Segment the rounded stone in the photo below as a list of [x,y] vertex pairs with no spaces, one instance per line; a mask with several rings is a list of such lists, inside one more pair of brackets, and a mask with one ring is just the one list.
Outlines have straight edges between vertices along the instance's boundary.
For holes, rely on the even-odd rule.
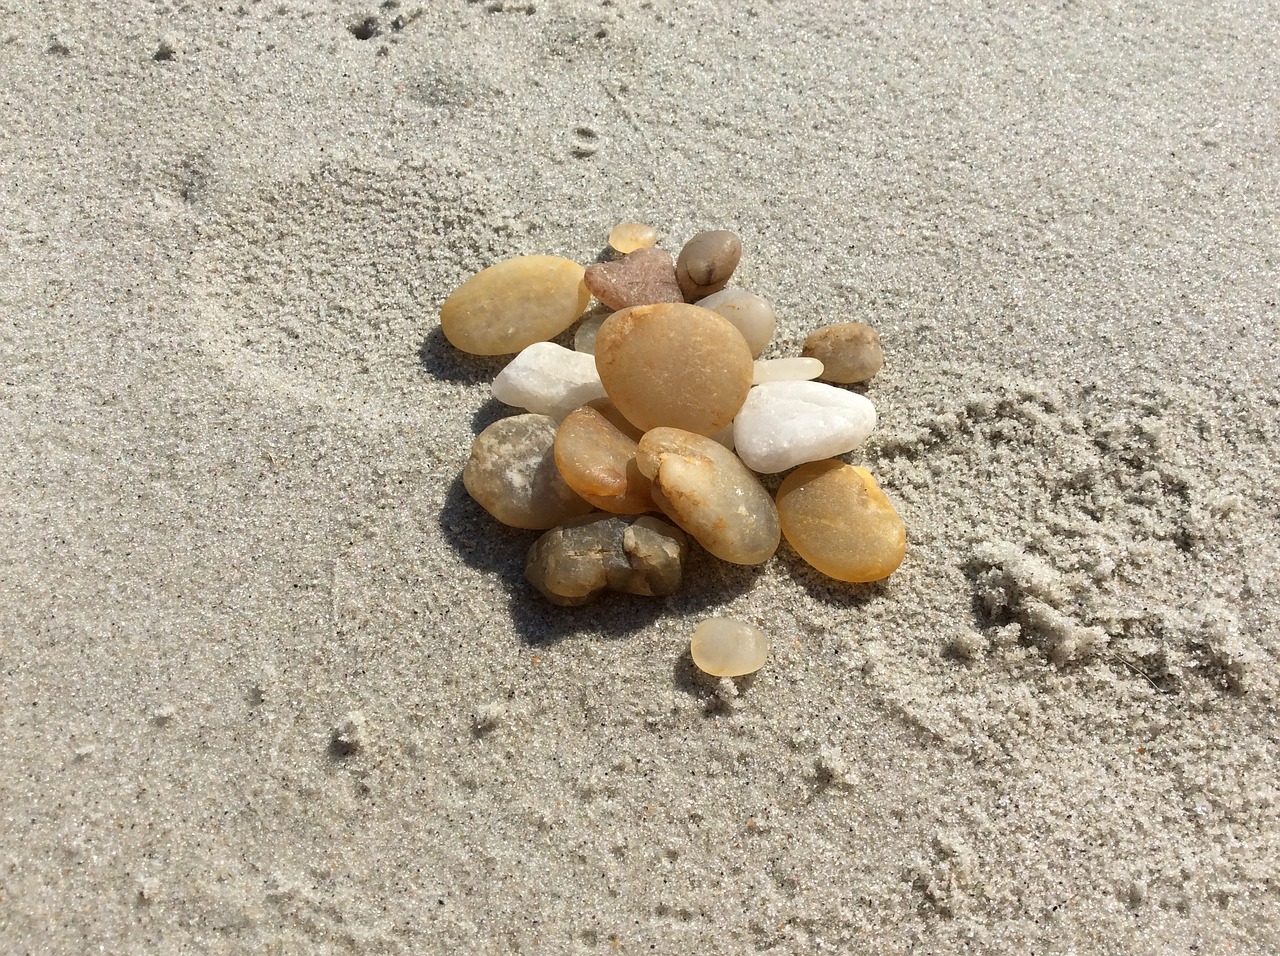
[[873,404],[865,397],[830,384],[810,381],[776,381],[754,386],[734,422],[734,440],[737,454],[748,467],[757,472],[771,474],[781,472],[804,462],[830,458],[854,450],[866,440],[874,429],[877,418]]
[[808,381],[821,377],[823,370],[823,364],[816,359],[797,357],[781,357],[754,361],[753,386],[773,382],[794,381]]
[[514,258],[486,268],[466,281],[447,298],[441,309],[440,317],[442,332],[455,347],[472,354],[493,355],[515,353],[534,343],[552,339],[570,326],[585,311],[591,295],[584,282],[585,270],[576,263],[560,257],[539,255]]
[[841,384],[861,383],[869,380],[883,367],[884,355],[878,334],[873,328],[861,322],[845,322],[826,326],[814,331],[805,339],[803,356],[817,359],[823,363],[822,380]]
[[674,428],[656,428],[647,432],[638,444],[636,460],[641,472],[652,481],[651,495],[660,509],[711,554],[728,562],[747,565],[762,564],[773,555],[780,541],[780,527],[775,505],[757,477],[733,453],[711,438]]
[[752,383],[753,361],[747,343],[732,323],[711,311],[687,304],[661,304],[628,308],[615,313],[601,325],[595,341],[595,358],[600,378],[609,397],[627,419],[643,430],[665,426],[710,435],[728,426],[745,400]]
[[770,342],[776,327],[776,311],[770,302],[763,297],[738,289],[726,289],[696,301],[697,305],[715,312],[733,323],[745,337],[754,358],[758,358]]
[[674,593],[680,587],[687,550],[686,536],[678,529],[654,517],[624,518],[613,516],[591,516],[572,520],[542,535],[528,551],[525,569],[526,579],[554,604],[565,606],[585,604],[605,589],[648,596],[662,596]]
[[906,529],[891,503],[868,470],[831,459],[802,464],[783,481],[777,493],[777,507],[782,528],[788,542],[805,561],[829,577],[848,582],[870,582],[885,578],[898,568],[906,552]]
[[557,425],[554,419],[546,415],[526,414],[502,419],[485,428],[473,443],[470,458],[463,470],[464,486],[473,499],[500,522],[513,527],[540,530],[547,529],[590,512],[593,507],[571,490],[562,477],[555,463],[553,451]]
[[650,492],[651,481],[640,472],[636,461],[637,441],[612,423],[602,412],[591,406],[583,406],[566,416],[556,434],[554,450],[556,464],[564,480],[575,493],[594,506],[614,514],[639,514],[656,509]]
[[655,228],[643,223],[631,221],[621,223],[613,227],[608,236],[608,245],[617,252],[626,255],[639,249],[652,247],[656,244],[658,236]]
[[574,347],[576,351],[594,355],[595,341],[600,327],[611,314],[611,310],[601,310],[587,314],[578,325],[574,332]]
[[742,243],[737,235],[727,230],[713,230],[699,233],[689,240],[681,250],[676,263],[677,279],[688,301],[694,301],[720,291],[728,282],[740,260],[742,252]]
[[741,621],[713,616],[703,621],[694,630],[690,644],[690,654],[695,665],[704,672],[716,677],[735,677],[747,675],[760,669],[767,661],[769,646],[768,638],[760,629]]

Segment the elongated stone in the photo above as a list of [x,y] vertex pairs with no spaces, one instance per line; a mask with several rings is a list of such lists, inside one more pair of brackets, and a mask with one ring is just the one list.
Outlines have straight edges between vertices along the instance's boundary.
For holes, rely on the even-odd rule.
[[689,240],[682,249],[676,263],[677,278],[687,300],[691,302],[710,295],[723,289],[739,263],[742,252],[742,244],[738,235],[726,230],[713,230],[699,233]]
[[647,432],[638,444],[636,461],[642,474],[651,479],[653,499],[663,512],[697,540],[707,551],[725,561],[747,565],[763,563],[774,553],[781,538],[778,517],[772,499],[754,474],[734,454],[710,438],[680,429],[658,427]]
[[515,353],[534,343],[551,339],[569,327],[587,307],[591,297],[584,280],[585,270],[575,262],[555,256],[526,256],[503,261],[483,270],[466,281],[447,298],[440,312],[441,328],[448,340],[459,349],[473,354],[492,355]]
[[743,335],[746,340],[754,358],[758,358],[772,338],[776,325],[776,311],[770,302],[762,297],[740,289],[725,289],[698,300],[696,304],[715,312],[733,323]]
[[493,396],[503,402],[535,413],[548,415],[559,421],[575,409],[606,394],[598,374],[593,356],[548,342],[539,342],[526,347],[496,376],[491,388]]
[[648,596],[662,596],[674,593],[680,587],[687,550],[686,536],[678,529],[654,517],[624,518],[612,516],[590,516],[573,520],[545,533],[531,547],[526,560],[525,572],[527,580],[553,603],[564,606],[577,606],[588,602],[606,589]]
[[585,281],[589,290],[604,305],[613,311],[639,305],[684,302],[684,296],[676,279],[674,266],[670,253],[659,248],[641,248],[615,261],[592,264],[585,270]]
[[625,255],[640,249],[654,246],[657,241],[657,231],[653,227],[643,223],[631,221],[618,224],[611,230],[608,239],[609,246],[617,252]]
[[783,357],[763,360],[757,359],[754,364],[753,375],[753,384],[758,385],[770,382],[785,381],[808,381],[821,377],[823,370],[822,363],[814,359],[797,357]]
[[706,435],[717,432],[731,422],[750,390],[753,368],[749,347],[737,329],[723,317],[694,305],[662,304],[625,309],[615,313],[601,325],[595,344],[595,358],[599,375],[609,397],[628,420],[644,430],[662,426],[676,427]]
[[704,620],[694,629],[690,644],[690,652],[693,662],[701,670],[716,677],[735,677],[747,675],[760,669],[767,660],[770,642],[762,630],[744,622],[725,618],[713,617]]
[[898,568],[905,554],[906,536],[904,524],[868,470],[830,459],[803,464],[784,479],[777,493],[777,507],[783,531],[789,543],[803,559],[825,575],[847,582],[869,582],[885,578]]
[[613,514],[638,514],[657,509],[650,494],[651,481],[641,473],[636,462],[637,441],[621,430],[596,408],[585,405],[570,413],[560,425],[555,438],[555,460],[562,476],[573,491],[596,507]]
[[828,384],[809,381],[776,381],[753,387],[734,422],[734,441],[737,454],[749,468],[764,474],[780,472],[803,462],[827,458],[848,452],[862,444],[874,429],[876,418],[874,406],[865,397]]
[[525,414],[502,419],[488,426],[473,442],[470,458],[463,470],[464,485],[469,494],[497,520],[512,527],[540,530],[550,528],[591,511],[592,506],[572,491],[562,477],[555,463],[553,450],[557,426],[555,420],[545,415]]
[[883,367],[884,355],[877,332],[868,325],[857,321],[829,325],[816,330],[807,337],[803,349],[803,356],[819,359],[825,369],[820,377],[827,381],[843,384],[859,383],[870,380]]

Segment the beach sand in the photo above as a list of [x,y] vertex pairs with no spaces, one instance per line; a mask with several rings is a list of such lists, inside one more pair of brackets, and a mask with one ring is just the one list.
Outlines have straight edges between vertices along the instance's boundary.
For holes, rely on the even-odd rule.
[[[121,4],[15,2],[0,13],[0,372],[0,951],[7,953],[1259,953],[1280,951],[1278,297],[1280,249],[1280,4],[1264,2],[735,3],[605,0]],[[787,546],[755,570],[693,554],[684,590],[669,599],[617,598],[572,611],[550,607],[521,580],[531,533],[502,528],[466,496],[459,474],[478,429],[510,412],[487,393],[502,360],[463,356],[439,334],[438,305],[468,275],[503,258],[537,252],[593,262],[616,221],[649,221],[672,251],[699,229],[733,228],[746,247],[734,284],[774,300],[781,319],[768,356],[794,355],[817,326],[856,318],[879,329],[888,363],[867,389],[881,424],[852,460],[874,472],[908,526],[907,561],[885,584],[844,586],[810,571]],[[713,613],[747,619],[772,636],[772,659],[754,678],[723,683],[694,674],[686,649],[694,624]]]

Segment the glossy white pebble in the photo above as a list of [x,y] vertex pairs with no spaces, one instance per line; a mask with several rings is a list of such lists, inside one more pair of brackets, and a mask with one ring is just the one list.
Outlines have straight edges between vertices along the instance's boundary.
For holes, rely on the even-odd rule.
[[734,421],[734,443],[738,456],[752,470],[765,474],[777,473],[806,462],[836,457],[862,445],[876,424],[875,406],[865,397],[828,384],[809,381],[776,381],[753,387]]
[[594,357],[588,353],[571,350],[549,342],[540,342],[526,347],[496,376],[492,385],[492,395],[504,403],[526,409],[533,413],[547,415],[559,421],[581,406],[606,395],[597,371]]

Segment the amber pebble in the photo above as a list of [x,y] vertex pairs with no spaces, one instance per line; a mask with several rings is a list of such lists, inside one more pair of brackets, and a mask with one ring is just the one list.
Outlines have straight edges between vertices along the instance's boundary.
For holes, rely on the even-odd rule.
[[844,582],[869,582],[885,578],[898,568],[905,554],[906,538],[904,524],[868,470],[830,459],[803,464],[785,478],[777,493],[777,507],[784,535],[801,557],[821,572]]
[[676,268],[677,278],[687,300],[691,301],[708,296],[723,289],[739,263],[742,252],[742,243],[737,235],[727,230],[717,230],[698,233],[684,245],[677,259]]
[[585,272],[585,282],[592,294],[607,308],[617,310],[633,306],[672,302],[684,302],[684,296],[676,279],[674,266],[670,253],[660,248],[641,248],[615,261],[598,263],[589,266]]
[[625,255],[640,249],[654,246],[657,241],[657,231],[650,225],[632,221],[618,224],[611,231],[608,237],[608,245],[617,252]]
[[611,516],[592,516],[572,520],[542,535],[529,550],[525,568],[526,579],[553,603],[564,606],[574,606],[586,603],[605,589],[649,596],[664,596],[675,592],[680,586],[687,549],[686,538],[680,530],[654,517],[626,518]]
[[592,506],[572,491],[562,477],[555,463],[553,450],[557,424],[550,416],[525,414],[502,419],[488,426],[473,442],[470,458],[463,471],[464,486],[471,496],[499,521],[513,527],[542,530],[591,512]]
[[749,565],[762,563],[774,554],[780,539],[779,520],[773,501],[756,476],[733,453],[711,438],[674,428],[656,428],[647,432],[639,443],[636,460],[641,472],[653,482],[651,494],[662,511],[699,542],[707,551],[727,562]]
[[554,449],[556,463],[562,476],[573,491],[594,506],[614,514],[638,514],[656,509],[650,493],[650,481],[639,471],[635,458],[638,443],[614,425],[604,414],[591,406],[584,406],[567,415],[556,433]]
[[576,263],[560,257],[539,255],[514,258],[498,263],[472,276],[450,295],[441,308],[440,319],[444,335],[457,348],[473,354],[495,355],[519,352],[532,343],[550,340],[569,327],[587,307],[591,296],[584,282],[585,270]]
[[883,367],[884,355],[877,332],[868,325],[858,322],[847,322],[825,326],[811,333],[804,342],[803,356],[818,359],[824,365],[820,379],[839,384],[850,384],[868,381]]
[[747,675],[760,669],[767,661],[769,645],[766,635],[758,628],[746,623],[732,619],[713,617],[702,621],[695,629],[690,641],[690,654],[695,665],[704,672],[716,677],[734,677]]
[[705,309],[683,303],[632,307],[615,313],[600,327],[595,344],[596,365],[606,393],[627,419],[644,430],[666,425],[708,435],[726,427],[745,401],[753,378],[753,359],[744,337],[727,319]]

